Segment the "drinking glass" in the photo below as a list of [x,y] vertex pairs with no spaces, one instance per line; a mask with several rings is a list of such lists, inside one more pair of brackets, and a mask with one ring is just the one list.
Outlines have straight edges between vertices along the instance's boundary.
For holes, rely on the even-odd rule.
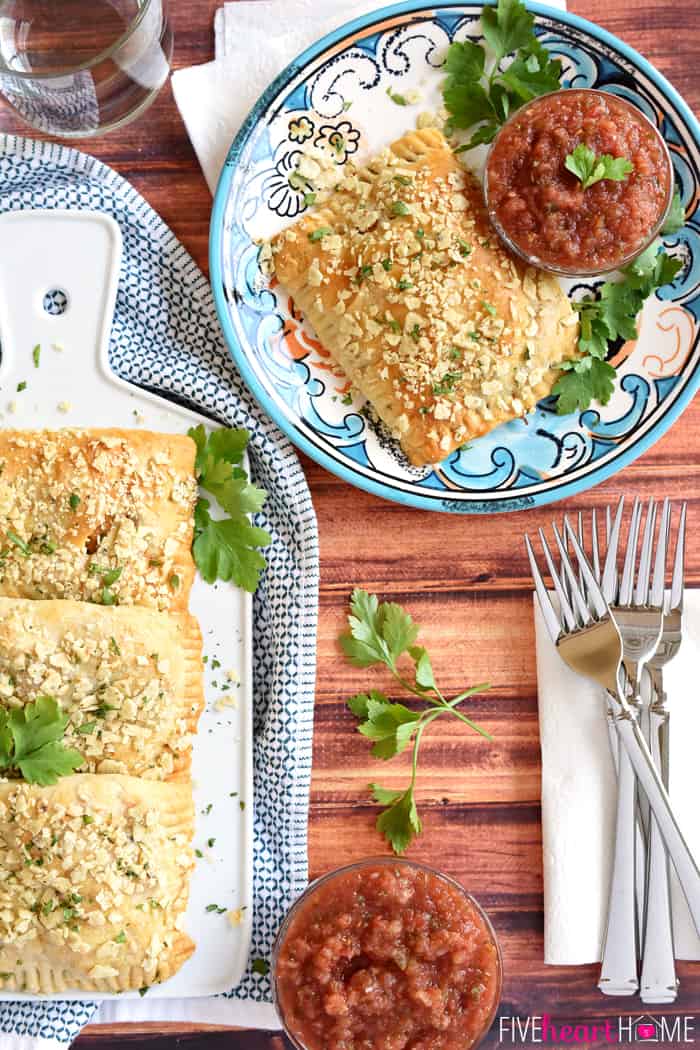
[[95,135],[124,125],[146,110],[168,78],[174,36],[167,19],[166,0],[0,0],[0,91],[22,118],[39,130],[55,136],[76,137]]

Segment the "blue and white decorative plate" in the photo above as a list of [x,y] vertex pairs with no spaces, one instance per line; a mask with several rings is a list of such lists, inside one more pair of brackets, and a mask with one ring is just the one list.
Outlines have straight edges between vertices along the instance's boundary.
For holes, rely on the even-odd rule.
[[[410,0],[347,23],[308,49],[270,85],[250,114],[230,150],[214,202],[210,250],[213,289],[224,332],[240,372],[263,407],[300,448],[343,479],[380,496],[422,508],[465,513],[520,509],[544,504],[595,485],[628,464],[660,437],[688,404],[700,384],[700,126],[677,93],[640,55],[601,29],[573,15],[532,4],[537,31],[547,48],[564,63],[563,85],[602,88],[634,101],[660,128],[670,148],[688,220],[682,232],[664,240],[666,248],[685,264],[673,284],[660,290],[644,309],[638,340],[619,347],[613,362],[617,367],[616,392],[607,406],[559,417],[547,399],[527,418],[506,423],[432,468],[412,468],[388,434],[362,412],[362,401],[352,401],[347,384],[283,290],[261,272],[257,242],[280,229],[304,211],[304,191],[289,183],[306,143],[327,152],[339,166],[351,156],[362,161],[415,125],[418,112],[436,110],[440,103],[441,66],[450,41],[479,37],[481,3],[445,1],[434,7]],[[398,108],[386,89],[419,99],[416,104]],[[582,282],[565,282],[565,287],[580,294]]]

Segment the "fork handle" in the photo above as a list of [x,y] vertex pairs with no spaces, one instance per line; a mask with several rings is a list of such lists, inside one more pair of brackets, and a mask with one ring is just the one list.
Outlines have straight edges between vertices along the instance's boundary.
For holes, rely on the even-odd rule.
[[654,764],[653,760],[637,722],[631,714],[626,699],[618,697],[623,713],[617,722],[621,741],[629,757],[640,784],[646,795],[656,820],[659,831],[673,863],[698,935],[700,935],[700,872],[675,818],[669,797]]
[[[668,857],[655,816],[650,813],[650,821],[646,916],[642,963],[641,998],[646,1003],[668,1003],[676,1000],[678,984],[675,967],[670,895]],[[649,739],[651,753],[657,768],[661,773],[664,786],[668,787],[668,745],[669,713],[665,705],[666,698],[661,687],[654,690],[649,711]]]
[[638,977],[637,926],[635,887],[636,803],[636,779],[631,762],[624,748],[619,748],[617,767],[617,803],[614,854],[608,908],[608,918],[598,987],[605,995],[630,996],[637,992],[639,985]]

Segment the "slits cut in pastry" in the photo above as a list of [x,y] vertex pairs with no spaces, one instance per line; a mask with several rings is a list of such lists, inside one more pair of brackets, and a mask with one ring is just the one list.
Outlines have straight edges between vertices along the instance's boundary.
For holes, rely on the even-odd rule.
[[68,600],[35,601],[0,597],[0,708],[25,706],[44,694],[56,699],[69,719],[64,742],[85,756],[85,771],[100,773],[123,773],[153,779],[186,779],[191,765],[191,738],[204,705],[202,674],[202,640],[197,621],[187,613],[167,614],[147,609],[119,607],[97,607]]
[[558,375],[556,364],[575,355],[579,322],[555,277],[526,267],[506,252],[488,221],[480,183],[458,162],[443,135],[433,128],[407,134],[363,168],[345,177],[327,200],[272,240],[275,273],[315,328],[319,340],[397,438],[410,461],[416,465],[439,463],[460,446],[504,422],[524,415],[552,390]]
[[73,988],[89,992],[117,992],[143,988],[171,977],[193,952],[194,944],[182,930],[192,866],[193,803],[189,784],[166,784],[119,776],[87,775],[67,776],[51,787],[8,782],[0,783],[0,987],[4,990],[51,994]]
[[0,595],[37,599],[66,598],[98,603],[146,606],[164,610],[186,610],[194,572],[191,548],[196,487],[194,475],[195,446],[190,437],[122,430],[0,431]]

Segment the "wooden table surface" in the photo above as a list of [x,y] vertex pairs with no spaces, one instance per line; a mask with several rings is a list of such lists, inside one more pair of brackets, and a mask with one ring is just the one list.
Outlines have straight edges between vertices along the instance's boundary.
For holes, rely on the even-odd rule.
[[[346,697],[367,684],[368,673],[348,669],[335,646],[352,586],[359,585],[404,603],[420,624],[446,692],[483,679],[493,682],[491,693],[472,707],[495,738],[490,744],[444,720],[423,745],[419,800],[426,830],[409,855],[435,864],[460,880],[489,909],[504,951],[505,979],[501,1015],[549,1014],[561,1021],[590,1021],[643,1012],[638,1001],[604,999],[596,990],[596,967],[546,968],[543,964],[543,906],[539,789],[540,765],[530,584],[520,534],[550,520],[551,510],[533,510],[513,515],[465,518],[406,509],[355,490],[304,459],[320,526],[321,574],[317,693],[309,850],[311,876],[383,850],[374,828],[375,811],[367,801],[366,783],[379,772],[343,703]],[[168,87],[144,116],[118,133],[77,144],[117,169],[146,197],[205,270],[211,199]],[[697,25],[698,0],[571,0],[569,9],[598,23],[645,54],[676,86],[696,112],[700,109],[700,32]],[[565,505],[569,511],[601,505],[622,493],[679,497],[690,500],[689,584],[700,585],[700,401],[696,400],[671,431],[643,457],[607,483]],[[274,1034],[177,1026],[123,1027],[92,1026],[73,1044],[80,1050],[118,1048],[280,1050],[284,1041]],[[213,17],[220,0],[171,0],[176,67],[207,61],[213,56]],[[665,1014],[697,1015],[695,1037],[700,1038],[700,965],[680,965],[681,989],[677,1002]],[[7,106],[0,106],[0,131],[27,132]],[[406,770],[400,759],[381,770],[382,781],[399,783]],[[500,1045],[496,1026],[484,1046]],[[605,1045],[594,1040],[579,1047]]]

